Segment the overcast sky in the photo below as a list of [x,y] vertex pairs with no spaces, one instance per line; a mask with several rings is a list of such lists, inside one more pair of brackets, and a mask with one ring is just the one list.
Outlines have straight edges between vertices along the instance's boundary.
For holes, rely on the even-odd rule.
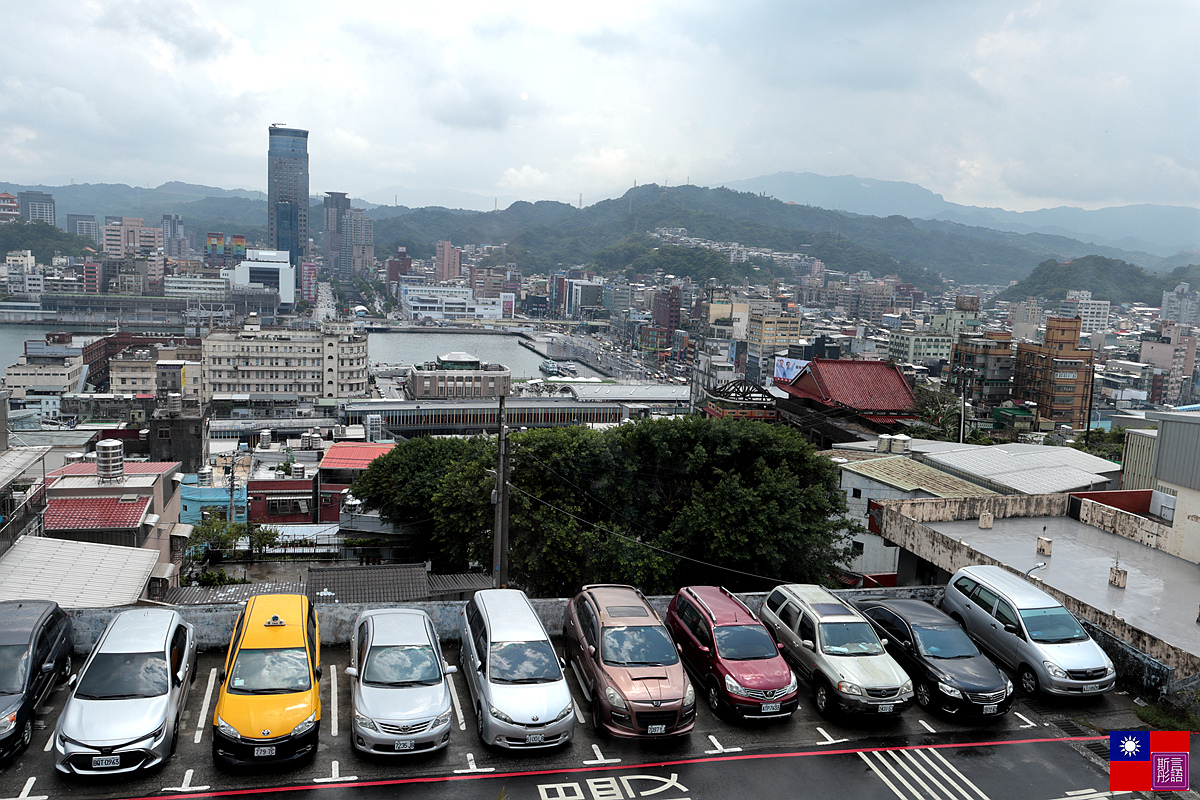
[[308,129],[312,192],[335,190],[386,203],[398,189],[449,189],[493,197],[592,202],[621,193],[635,182],[713,184],[789,170],[915,182],[956,202],[1023,210],[1065,204],[1090,208],[1141,202],[1200,206],[1200,4],[1193,0],[1018,2],[800,0],[539,2],[287,2],[41,0],[5,5],[0,95],[0,180],[24,183],[112,182],[154,186],[169,180],[265,191],[267,128],[273,121]]

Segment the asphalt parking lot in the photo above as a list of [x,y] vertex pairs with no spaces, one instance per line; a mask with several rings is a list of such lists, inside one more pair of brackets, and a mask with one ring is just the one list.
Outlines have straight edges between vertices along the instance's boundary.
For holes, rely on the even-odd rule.
[[[996,745],[1057,740],[1057,755],[1046,759],[1046,774],[1067,769],[1065,776],[1038,794],[1047,798],[1090,797],[1066,792],[1107,789],[1107,778],[1097,760],[1084,754],[1085,739],[1097,737],[1094,730],[1073,729],[1072,742],[1052,719],[1070,717],[1077,710],[1093,715],[1119,711],[1121,698],[1113,695],[1072,703],[1050,700],[1016,703],[1013,712],[990,724],[966,725],[935,717],[915,707],[896,720],[826,720],[817,715],[805,694],[799,710],[789,721],[747,725],[716,718],[700,700],[696,727],[690,736],[651,743],[597,738],[587,720],[588,706],[570,670],[568,676],[576,703],[577,727],[574,741],[568,747],[547,751],[506,752],[484,747],[476,736],[474,712],[462,673],[451,676],[457,697],[450,746],[436,753],[388,757],[359,755],[350,745],[350,680],[344,673],[349,650],[323,647],[322,714],[319,752],[311,764],[280,771],[266,768],[230,773],[214,767],[211,755],[211,721],[217,673],[223,654],[213,650],[200,654],[197,679],[184,714],[185,725],[175,756],[159,768],[134,777],[87,779],[63,777],[54,770],[50,739],[68,690],[60,686],[44,705],[30,749],[0,772],[0,799],[51,800],[62,797],[110,798],[229,793],[287,787],[325,788],[345,792],[347,782],[359,793],[378,783],[407,786],[405,797],[440,797],[439,781],[452,782],[461,789],[472,779],[496,776],[573,775],[608,773],[648,765],[690,764],[694,774],[699,765],[727,764],[722,775],[732,775],[733,766],[747,775],[735,781],[737,794],[705,792],[705,797],[736,796],[753,789],[754,781],[770,781],[771,770],[747,770],[747,760],[785,755],[858,754],[862,751],[903,752],[951,747],[964,751],[979,744],[977,756],[1010,750]],[[853,758],[847,777],[864,783],[856,797],[925,797],[911,780],[912,795],[890,770],[905,778],[905,767],[881,757],[879,765]],[[972,800],[1022,795],[970,790],[966,770],[963,783],[937,759],[915,762],[908,771],[920,777],[919,767],[935,784],[947,775]],[[543,788],[571,783],[537,783],[510,797],[571,798],[575,790]],[[806,758],[804,769],[818,776],[814,758]],[[449,663],[458,664],[457,649],[447,648]],[[663,791],[657,800],[672,800],[680,794]],[[499,788],[481,790],[479,796],[496,797]],[[596,798],[625,796],[593,793]]]

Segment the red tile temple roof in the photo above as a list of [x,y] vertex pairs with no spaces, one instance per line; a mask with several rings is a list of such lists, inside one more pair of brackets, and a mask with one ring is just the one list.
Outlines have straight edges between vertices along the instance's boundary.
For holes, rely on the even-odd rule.
[[141,497],[128,501],[113,497],[89,497],[85,498],[53,498],[48,500],[44,518],[45,530],[65,530],[130,529],[140,525],[148,509],[151,498]]
[[348,469],[361,470],[366,469],[375,458],[385,454],[394,448],[395,444],[369,444],[350,442],[338,442],[329,447],[319,465],[319,469]]
[[912,410],[916,403],[915,395],[896,365],[881,361],[865,361],[814,359],[789,383],[777,383],[779,388],[793,396],[815,400],[825,405],[840,406],[862,412],[888,412],[892,415]]

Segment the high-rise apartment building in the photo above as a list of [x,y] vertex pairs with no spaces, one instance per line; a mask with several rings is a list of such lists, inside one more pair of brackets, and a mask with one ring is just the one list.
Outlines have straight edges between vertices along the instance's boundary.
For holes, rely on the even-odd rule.
[[454,247],[450,241],[440,241],[436,243],[435,258],[435,279],[440,282],[455,279],[461,275],[461,248]]
[[1070,318],[1047,317],[1043,344],[1025,342],[1018,344],[1014,364],[1012,399],[1018,403],[1031,402],[1036,403],[1039,415],[1052,421],[1055,425],[1066,424],[1079,428],[1085,425],[1089,411],[1093,381],[1094,351],[1079,349],[1081,320],[1078,316]]
[[948,377],[952,391],[992,409],[1011,398],[1014,360],[1010,333],[1002,331],[988,331],[981,335],[961,334],[953,347]]
[[343,267],[341,258],[343,217],[350,209],[350,200],[346,192],[327,192],[323,201],[324,225],[323,254],[326,268],[333,274],[342,277],[349,277],[350,273],[348,267]]
[[681,313],[681,306],[680,287],[678,285],[668,287],[655,293],[652,303],[652,317],[655,325],[673,331],[680,329]]
[[56,210],[53,195],[44,192],[31,190],[17,193],[21,218],[26,221],[41,221],[56,226]]
[[342,215],[341,244],[341,262],[348,266],[350,275],[364,276],[374,267],[373,220],[366,216],[362,209],[349,209]]
[[747,357],[745,375],[747,379],[764,386],[774,378],[774,358],[777,352],[787,350],[788,346],[802,343],[806,329],[802,318],[793,316],[766,316],[752,313],[749,317],[747,328]]
[[104,253],[114,257],[122,257],[126,255],[151,255],[163,247],[163,229],[159,227],[147,227],[143,218],[107,217],[101,232],[101,244]]
[[1200,326],[1200,292],[1192,291],[1189,283],[1181,282],[1171,291],[1164,291],[1162,297],[1160,319],[1167,321],[1173,321],[1186,325]]
[[309,160],[307,148],[308,131],[272,125],[269,130],[268,173],[268,249],[288,251],[293,264],[298,263],[307,250],[309,234]]
[[1107,330],[1110,311],[1110,301],[1092,300],[1091,292],[1087,290],[1070,290],[1060,305],[1058,316],[1063,317],[1079,316],[1082,322],[1082,333],[1090,333],[1100,330]]
[[1029,297],[1024,301],[1012,306],[1011,318],[1012,336],[1013,341],[1037,341],[1039,329],[1042,323],[1043,312],[1035,297]]
[[187,248],[184,228],[181,216],[177,214],[166,214],[162,216],[163,245],[164,251],[167,256],[178,258],[183,256]]
[[895,330],[891,332],[887,351],[888,359],[898,364],[908,364],[921,365],[928,362],[949,361],[954,338],[949,332],[932,328],[922,328],[914,330]]
[[74,214],[68,214],[67,217],[66,229],[69,234],[81,236],[92,239],[95,243],[100,243],[100,227],[96,220],[94,215]]

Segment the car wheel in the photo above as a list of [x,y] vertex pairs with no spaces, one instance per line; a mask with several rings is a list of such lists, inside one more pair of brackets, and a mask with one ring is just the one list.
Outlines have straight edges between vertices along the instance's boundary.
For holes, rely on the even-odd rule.
[[814,704],[819,714],[827,719],[832,717],[835,711],[836,701],[832,695],[832,691],[827,683],[823,681],[818,681],[813,690],[813,696]]
[[720,715],[722,706],[721,696],[717,684],[710,681],[708,685],[706,694],[708,705],[714,715]]
[[23,749],[29,747],[32,739],[32,721],[27,719],[22,729],[21,740]]
[[72,659],[69,653],[64,658],[63,666],[58,675],[58,682],[61,684],[66,682],[69,678],[72,668]]
[[593,731],[597,738],[603,739],[607,737],[607,731],[601,722],[600,713],[600,705],[598,699],[594,699],[592,703],[591,714],[591,719]]
[[1038,693],[1040,686],[1037,675],[1029,666],[1022,666],[1019,672],[1018,679],[1020,685],[1023,692],[1028,695],[1034,695]]
[[952,620],[962,628],[966,630],[965,622],[961,616],[957,613],[951,613],[950,616]]
[[932,703],[930,685],[924,681],[917,682],[915,693],[917,703],[923,708],[928,709]]
[[486,739],[485,728],[482,706],[478,705],[476,709],[477,715],[477,733],[480,740],[486,747],[488,743]]
[[176,751],[179,735],[179,722],[177,719],[173,728],[171,743],[168,757],[174,755]]

